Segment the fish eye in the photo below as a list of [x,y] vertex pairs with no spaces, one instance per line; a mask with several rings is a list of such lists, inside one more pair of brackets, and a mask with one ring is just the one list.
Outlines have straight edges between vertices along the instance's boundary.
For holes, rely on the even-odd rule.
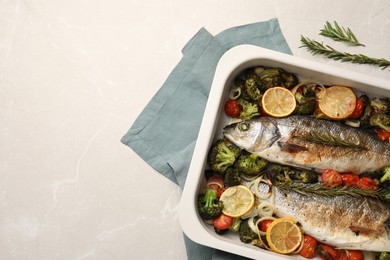
[[244,132],[249,130],[249,124],[246,122],[242,122],[238,123],[238,126],[237,126],[240,131]]

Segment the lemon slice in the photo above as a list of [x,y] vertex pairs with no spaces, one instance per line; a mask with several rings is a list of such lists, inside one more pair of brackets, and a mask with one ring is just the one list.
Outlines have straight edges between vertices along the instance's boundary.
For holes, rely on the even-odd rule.
[[291,218],[278,218],[271,223],[267,229],[266,234],[266,239],[271,250],[278,253],[283,254],[289,254],[294,252],[301,244],[303,240],[303,233],[300,227],[297,225],[295,220]]
[[350,88],[342,86],[333,86],[326,89],[325,95],[319,99],[318,104],[319,110],[326,116],[334,120],[341,120],[347,118],[354,112],[356,104],[356,96],[354,92]]
[[274,87],[268,89],[263,95],[261,102],[262,102],[262,107],[265,113],[271,116],[280,118],[281,117],[285,117],[291,114],[295,110],[296,106],[296,101],[294,96],[288,89],[281,87]]
[[220,199],[223,203],[224,208],[223,208],[222,212],[226,215],[233,217],[239,217],[244,215],[250,212],[254,205],[255,200],[254,195],[250,189],[242,185],[234,186],[228,188],[221,194]]

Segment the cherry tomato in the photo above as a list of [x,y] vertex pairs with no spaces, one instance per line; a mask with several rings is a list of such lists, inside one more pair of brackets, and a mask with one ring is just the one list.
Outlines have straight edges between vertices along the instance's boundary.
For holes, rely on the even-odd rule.
[[273,221],[274,220],[268,219],[266,220],[264,220],[259,223],[259,229],[264,232],[266,232],[268,227]]
[[225,102],[224,109],[226,114],[231,117],[238,117],[240,115],[241,109],[241,108],[238,103],[237,100],[230,99]]
[[343,173],[341,174],[342,180],[343,185],[348,186],[356,187],[359,180],[359,176],[357,174],[351,173]]
[[372,189],[376,190],[380,188],[379,187],[375,181],[371,178],[367,177],[363,177],[357,182],[357,186],[365,190]]
[[363,113],[364,109],[364,104],[362,99],[356,99],[356,104],[354,112],[350,115],[350,118],[354,118],[355,119],[361,117]]
[[328,169],[329,170],[324,170],[321,175],[321,179],[323,183],[326,187],[330,187],[339,186],[342,184],[342,178],[340,173],[336,171]]
[[215,174],[210,176],[207,179],[207,183],[206,185],[212,189],[213,189],[217,191],[217,196],[220,197],[224,190],[224,181],[221,176]]
[[318,254],[320,255],[321,259],[328,260],[338,260],[339,258],[339,254],[338,250],[337,250],[333,247],[329,245],[325,244],[320,244],[318,248]]
[[364,254],[359,250],[341,250],[340,255],[340,256],[339,260],[364,260]]
[[386,131],[382,129],[378,129],[377,132],[378,138],[383,141],[388,142],[390,142],[390,132]]
[[213,223],[214,227],[220,230],[224,230],[229,228],[232,224],[233,218],[222,213],[222,214],[213,220]]
[[316,256],[317,254],[315,251],[316,245],[317,247],[317,240],[310,236],[305,234],[304,237],[303,246],[299,253],[302,256],[306,258],[312,258]]

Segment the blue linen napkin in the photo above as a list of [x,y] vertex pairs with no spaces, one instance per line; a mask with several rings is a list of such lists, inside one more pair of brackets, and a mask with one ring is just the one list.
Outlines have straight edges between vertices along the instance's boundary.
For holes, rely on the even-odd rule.
[[[154,96],[135,121],[126,134],[122,137],[121,142],[132,149],[151,166],[166,177],[183,188],[185,182],[208,96],[218,61],[225,52],[235,46],[242,44],[250,44],[290,54],[291,52],[280,29],[278,20],[275,18],[268,21],[249,24],[227,29],[214,36],[202,27],[182,49],[183,57],[168,77],[164,84]],[[185,236],[185,240],[188,259],[192,260],[219,259],[245,259],[238,256],[196,244]]]

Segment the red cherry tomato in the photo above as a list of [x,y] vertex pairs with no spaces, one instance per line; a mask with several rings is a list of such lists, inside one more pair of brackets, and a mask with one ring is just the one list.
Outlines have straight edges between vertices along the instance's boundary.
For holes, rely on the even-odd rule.
[[336,171],[328,169],[329,170],[324,170],[321,175],[321,179],[323,183],[326,187],[330,187],[339,186],[342,184],[342,178],[340,173]]
[[359,176],[357,174],[351,173],[343,173],[341,174],[342,180],[343,185],[348,186],[356,187],[359,180]]
[[213,223],[214,227],[220,230],[224,230],[229,228],[232,224],[233,218],[222,213],[222,214],[213,220]]
[[363,99],[356,99],[356,104],[354,112],[350,115],[350,118],[354,118],[355,119],[361,117],[363,113],[364,109],[364,104],[362,100]]
[[377,132],[378,138],[383,141],[388,142],[390,142],[390,132],[388,132],[382,129],[378,129]]
[[367,190],[372,189],[376,190],[380,188],[379,187],[376,182],[372,179],[368,177],[363,177],[357,182],[357,186],[361,188],[362,189]]
[[205,178],[207,178],[207,182],[206,184],[208,187],[217,191],[217,197],[220,197],[224,190],[224,181],[221,176],[215,174],[208,177]]
[[302,256],[306,258],[312,258],[316,256],[317,254],[315,251],[317,244],[317,240],[312,237],[308,235],[305,234],[304,237],[303,246],[299,253]]
[[339,258],[339,254],[338,250],[337,250],[333,247],[329,245],[325,244],[320,244],[318,248],[319,249],[318,252],[321,258],[321,259],[328,260],[338,260]]
[[342,250],[340,254],[340,256],[339,260],[364,260],[364,253],[363,255],[362,251],[356,250]]
[[226,115],[230,116],[231,117],[238,117],[240,115],[241,109],[241,108],[236,100],[235,100],[230,99],[225,102],[224,108]]
[[274,220],[268,219],[266,220],[264,220],[259,223],[259,229],[264,232],[266,232],[268,227],[273,221]]

